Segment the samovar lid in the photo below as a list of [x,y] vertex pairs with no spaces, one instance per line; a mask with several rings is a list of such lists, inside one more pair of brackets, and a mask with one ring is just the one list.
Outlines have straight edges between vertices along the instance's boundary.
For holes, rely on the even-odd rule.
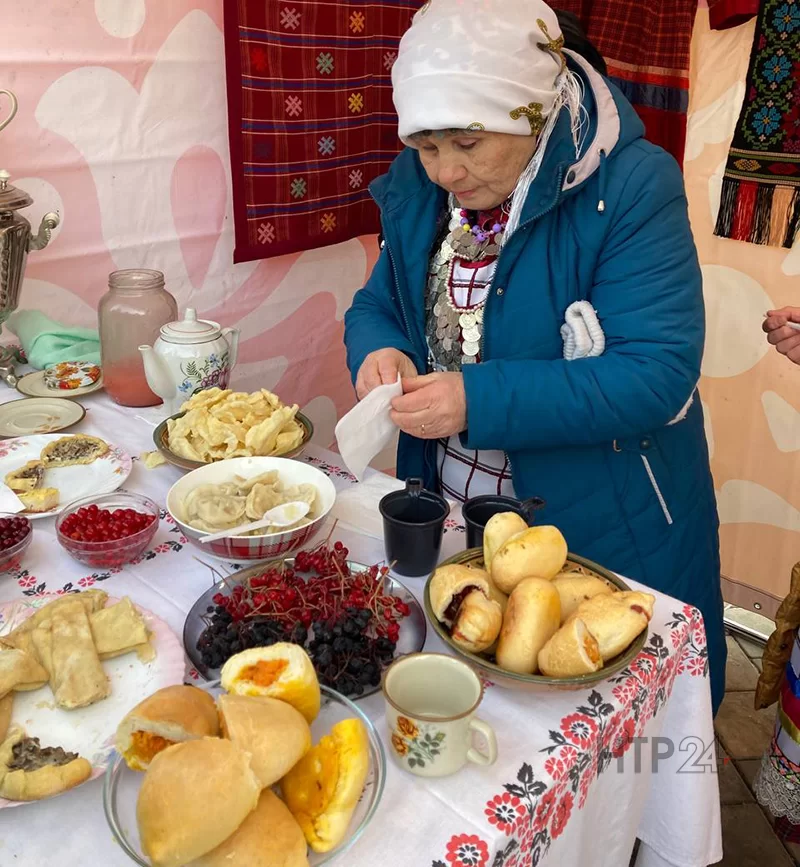
[[33,204],[33,200],[29,194],[24,191],[17,188],[10,184],[10,174],[4,170],[0,170],[0,212],[8,212],[13,211],[27,207]]

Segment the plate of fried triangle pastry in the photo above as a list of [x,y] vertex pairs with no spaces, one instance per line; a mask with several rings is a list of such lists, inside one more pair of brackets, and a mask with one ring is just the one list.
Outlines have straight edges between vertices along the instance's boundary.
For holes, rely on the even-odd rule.
[[101,589],[90,589],[80,593],[28,598],[0,605],[0,808],[55,796],[103,773],[113,752],[115,731],[120,718],[146,694],[183,682],[185,671],[184,653],[179,639],[161,619],[135,605],[128,597],[114,599]]
[[31,519],[56,515],[70,502],[84,497],[113,492],[124,483],[131,471],[132,461],[129,455],[99,438],[83,434],[70,435],[42,434],[7,440],[0,445],[0,481],[13,491],[25,506],[24,514]]

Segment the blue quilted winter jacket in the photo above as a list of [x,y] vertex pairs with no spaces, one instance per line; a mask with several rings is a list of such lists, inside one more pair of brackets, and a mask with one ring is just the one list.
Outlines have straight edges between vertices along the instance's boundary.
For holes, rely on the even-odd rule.
[[[572,551],[701,609],[706,623],[714,710],[723,698],[726,649],[723,630],[717,514],[700,401],[696,394],[704,341],[704,311],[700,271],[690,227],[681,172],[672,157],[643,139],[643,125],[620,91],[575,57],[570,64],[582,76],[591,124],[581,157],[576,160],[565,111],[558,122],[538,176],[529,193],[519,228],[502,251],[484,313],[482,363],[464,367],[468,426],[461,439],[467,448],[504,450],[508,455],[518,497],[541,496],[548,504],[537,520],[560,527]],[[366,285],[357,293],[345,320],[348,364],[354,380],[366,355],[375,350],[392,346],[409,355],[420,372],[425,372],[424,299],[426,272],[447,194],[428,180],[415,150],[406,149],[370,188],[380,208],[386,244]],[[606,337],[606,351],[598,357],[564,361],[560,331],[568,305],[587,299],[597,312]],[[396,459],[399,477],[422,476],[428,486],[436,486],[435,443],[402,434]]]

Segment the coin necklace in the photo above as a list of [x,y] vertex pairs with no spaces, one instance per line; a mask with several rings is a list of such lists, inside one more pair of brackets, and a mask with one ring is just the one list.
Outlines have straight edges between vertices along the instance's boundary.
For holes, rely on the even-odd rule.
[[507,218],[506,210],[501,207],[476,215],[475,223],[471,226],[468,211],[457,208],[452,209],[448,233],[431,262],[428,293],[426,305],[428,317],[427,332],[432,368],[442,370],[460,370],[462,365],[479,362],[483,322],[483,310],[493,276]]

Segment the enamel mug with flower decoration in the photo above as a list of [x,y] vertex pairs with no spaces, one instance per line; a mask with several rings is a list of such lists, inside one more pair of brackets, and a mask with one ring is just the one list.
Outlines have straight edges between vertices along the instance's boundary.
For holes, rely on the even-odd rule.
[[454,774],[470,763],[487,766],[493,764],[497,757],[496,736],[491,726],[475,716],[483,696],[484,687],[476,672],[465,663],[451,656],[433,653],[418,653],[399,658],[386,671],[383,682],[390,751],[396,762],[405,770],[422,777],[439,777]]

